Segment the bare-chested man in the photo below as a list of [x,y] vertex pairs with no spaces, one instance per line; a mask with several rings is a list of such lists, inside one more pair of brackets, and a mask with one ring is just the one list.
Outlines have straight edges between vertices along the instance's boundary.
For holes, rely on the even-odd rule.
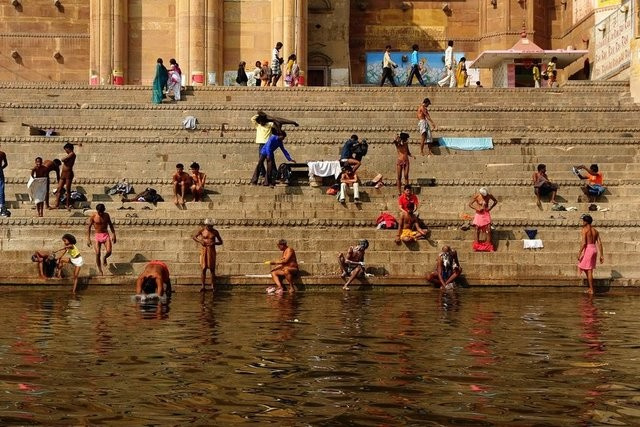
[[407,205],[407,211],[401,213],[397,237],[395,241],[398,245],[402,242],[408,243],[427,237],[428,231],[421,228],[419,224],[419,220],[414,211],[415,207],[413,203],[409,202]]
[[441,288],[442,291],[447,290],[450,286],[459,277],[462,272],[462,269],[459,262],[457,252],[449,246],[443,246],[442,251],[438,256],[435,271],[427,274],[426,280]]
[[[51,172],[55,172],[56,178],[56,188],[59,184],[60,180],[60,167],[62,163],[58,158],[53,160],[44,160],[43,164],[47,169],[47,178]],[[47,209],[50,208],[50,187],[49,178],[47,181],[45,205]]]
[[[95,236],[94,234],[95,244],[94,249],[96,257],[96,265],[101,275],[104,275],[102,267],[107,265],[107,259],[112,255],[112,243],[116,244],[116,234],[114,226],[108,213],[106,213],[105,204],[99,204],[95,206],[97,212],[91,215],[88,221],[87,230],[87,246],[92,247],[91,234],[91,228],[95,226]],[[101,261],[101,250],[103,243],[105,247],[105,253]],[[109,233],[109,228],[113,236],[111,237]]]
[[41,157],[36,157],[34,167],[31,171],[31,177],[35,180],[31,183],[30,192],[35,202],[38,217],[42,217],[44,208],[45,196],[44,192],[48,186],[46,181],[48,181],[48,168],[43,165],[43,161]]
[[599,233],[592,225],[593,218],[589,215],[586,214],[581,216],[583,223],[581,234],[581,246],[578,255],[578,267],[581,272],[585,272],[589,288],[587,292],[589,294],[594,294],[593,279],[593,271],[596,267],[597,255],[600,254],[600,263],[602,264],[604,260],[602,241],[601,241]]
[[203,228],[202,228],[192,236],[192,239],[201,245],[200,257],[201,275],[201,292],[205,292],[206,273],[209,269],[211,276],[211,290],[215,290],[215,281],[216,277],[215,273],[216,263],[216,245],[222,245],[223,241],[218,231],[213,227],[214,221],[211,219],[205,219]]
[[136,280],[136,294],[139,295],[156,293],[161,297],[166,294],[167,298],[171,296],[171,286],[169,270],[167,265],[161,261],[153,260],[148,263],[143,271]]
[[402,132],[396,136],[394,142],[395,148],[396,146],[398,156],[396,166],[398,195],[402,195],[402,178],[404,174],[405,185],[409,185],[409,167],[410,165],[409,158],[413,157],[410,151],[408,143],[409,134]]
[[347,279],[343,287],[344,290],[349,290],[349,285],[357,278],[361,278],[365,276],[364,258],[366,249],[369,247],[369,242],[365,238],[359,241],[358,245],[354,247],[350,247],[345,258],[344,253],[339,253],[338,259],[342,273],[342,278]]
[[286,240],[282,239],[278,241],[277,246],[283,253],[282,257],[278,260],[264,262],[268,264],[277,266],[271,270],[272,278],[275,284],[275,288],[268,288],[267,291],[279,294],[283,293],[284,288],[281,280],[281,276],[284,276],[289,285],[289,293],[295,292],[294,278],[298,273],[298,263],[294,249],[288,246]]
[[71,210],[71,187],[74,176],[73,168],[76,160],[76,156],[73,144],[68,143],[63,146],[66,156],[61,161],[62,165],[62,169],[56,193],[56,201],[54,206],[49,209],[57,209],[59,206],[63,187],[65,190],[66,198],[66,206],[67,210]]
[[175,198],[174,203],[177,205],[184,205],[185,201],[185,195],[190,189],[192,184],[192,180],[190,175],[184,171],[184,165],[179,162],[176,166],[176,171],[173,176],[173,190]]
[[421,151],[421,155],[424,155],[424,147],[426,143],[430,157],[432,153],[430,144],[432,143],[432,130],[436,130],[436,126],[431,118],[429,113],[428,108],[431,104],[430,98],[425,98],[422,104],[418,107],[417,114],[417,118],[419,119],[418,126],[419,131],[421,135],[421,144],[420,149]]
[[204,189],[206,181],[206,174],[200,171],[200,166],[197,162],[193,162],[190,166],[192,183],[191,188],[191,192],[193,196],[193,201],[201,201],[204,195]]

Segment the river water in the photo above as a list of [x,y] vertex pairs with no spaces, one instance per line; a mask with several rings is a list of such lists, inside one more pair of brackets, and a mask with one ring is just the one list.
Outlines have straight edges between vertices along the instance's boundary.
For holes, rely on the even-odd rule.
[[640,425],[640,296],[620,291],[590,299],[577,290],[509,289],[466,289],[442,295],[438,292],[363,292],[309,291],[292,296],[270,296],[246,291],[201,295],[190,292],[177,293],[169,305],[142,306],[133,302],[123,290],[90,289],[73,298],[68,290],[4,288],[0,333],[0,425],[219,425],[248,424],[288,426],[473,425],[571,426],[576,425]]

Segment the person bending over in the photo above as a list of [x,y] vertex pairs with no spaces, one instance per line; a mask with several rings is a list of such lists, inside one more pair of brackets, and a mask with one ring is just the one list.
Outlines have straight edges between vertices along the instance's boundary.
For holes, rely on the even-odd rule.
[[443,246],[442,251],[437,257],[436,270],[427,275],[427,281],[428,281],[444,290],[448,288],[460,275],[463,272],[459,262],[457,252],[448,246]]
[[153,260],[148,263],[138,277],[136,283],[136,295],[148,295],[154,293],[161,297],[166,294],[167,297],[170,297],[172,291],[168,266],[163,261]]
[[344,290],[349,290],[349,285],[357,278],[361,279],[365,277],[365,267],[364,258],[366,249],[369,247],[369,243],[365,238],[359,241],[357,246],[349,248],[346,256],[342,253],[338,253],[338,259],[342,273],[342,278],[347,280],[346,281],[343,287]]

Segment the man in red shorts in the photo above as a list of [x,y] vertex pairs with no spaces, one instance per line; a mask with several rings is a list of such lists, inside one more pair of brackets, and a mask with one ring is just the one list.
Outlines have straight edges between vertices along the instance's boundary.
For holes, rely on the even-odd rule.
[[[104,204],[101,203],[96,206],[96,213],[92,214],[89,219],[87,225],[87,246],[92,247],[91,234],[91,228],[94,227],[95,231],[94,237],[95,243],[94,249],[96,257],[96,265],[101,275],[103,275],[103,266],[107,266],[107,259],[112,255],[112,244],[116,244],[116,235],[114,226],[108,213],[106,213],[106,209]],[[105,253],[103,258],[101,261],[101,249],[103,244],[105,247]],[[109,236],[109,228],[113,236]]]

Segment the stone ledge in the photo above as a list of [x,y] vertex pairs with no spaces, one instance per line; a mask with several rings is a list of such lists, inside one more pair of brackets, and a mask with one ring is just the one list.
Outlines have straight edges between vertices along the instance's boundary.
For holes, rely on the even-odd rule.
[[[340,228],[364,228],[375,229],[376,225],[374,220],[305,219],[219,219],[215,221],[216,227],[260,227],[264,228],[281,227]],[[15,226],[62,226],[85,227],[87,218],[83,216],[62,218],[56,217],[0,218],[0,225],[8,227]],[[196,227],[201,225],[207,214],[204,210],[202,218],[179,219],[147,218],[114,219],[113,223],[122,226],[135,228],[142,227],[167,227],[183,226]],[[492,223],[497,227],[547,227],[580,228],[579,219],[558,218],[534,220],[530,219],[519,219],[503,220],[497,219]],[[640,227],[640,220],[611,220],[599,219],[597,223],[598,228],[635,228]],[[428,224],[430,228],[459,227],[467,221],[457,219],[429,219]],[[560,215],[564,212],[556,212]]]
[[[126,111],[130,110],[149,111],[161,110],[198,111],[241,111],[254,112],[256,107],[240,105],[175,104],[128,103],[124,104],[90,103],[24,103],[11,102],[7,103],[0,103],[0,108],[28,109],[67,110],[117,110]],[[429,108],[431,112],[453,112],[457,113],[472,112],[503,112],[507,113],[516,112],[551,112],[555,113],[572,112],[594,113],[603,112],[635,112],[640,111],[640,106],[626,106],[604,107],[600,106],[584,107],[546,106],[454,106],[450,107],[435,105]],[[309,111],[328,112],[332,111],[355,112],[404,112],[411,113],[415,112],[415,106],[390,106],[384,105],[363,107],[359,106],[341,106],[320,104],[312,106],[306,105],[298,106],[286,106],[278,105],[269,107],[269,111],[288,111],[293,113]]]
[[[464,275],[465,288],[498,287],[585,287],[582,281],[574,276],[520,277],[505,279],[486,280],[480,276]],[[431,284],[426,282],[423,276],[379,276],[368,278],[364,283],[357,281],[352,285],[352,291],[363,290],[373,290],[377,287],[390,291],[395,289],[400,290],[407,287],[440,292]],[[222,275],[217,277],[218,289],[227,291],[239,288],[246,288],[252,291],[264,292],[264,287],[272,285],[272,280],[267,277],[245,276],[228,276]],[[79,286],[84,287],[89,286],[103,288],[116,288],[119,292],[128,288],[132,290],[135,286],[135,276],[130,276],[80,276],[79,281]],[[0,277],[0,286],[51,287],[63,287],[70,290],[73,281],[69,278],[44,281],[35,277]],[[336,275],[328,276],[303,276],[298,279],[297,286],[299,287],[340,289],[344,283],[340,277]],[[612,286],[617,288],[640,287],[640,278],[623,278],[619,279],[601,276],[596,278],[596,287],[607,287]],[[172,276],[172,282],[177,292],[199,292],[200,278],[196,276]]]
[[[77,144],[100,143],[127,144],[148,144],[152,143],[169,144],[214,144],[218,145],[227,144],[255,145],[255,140],[251,138],[202,137],[193,136],[194,132],[185,130],[185,137],[169,137],[155,136],[151,137],[137,136],[54,136],[50,137],[42,136],[0,136],[0,143],[14,142],[19,143],[52,143],[59,144],[61,140]],[[595,142],[590,138],[548,138],[540,139],[529,137],[501,137],[493,138],[493,145],[537,146],[542,145],[583,145],[596,146],[605,145],[628,146],[640,145],[640,139],[634,137],[602,138]],[[321,139],[306,140],[306,139],[287,138],[287,145],[328,145],[343,144],[346,137],[337,140]],[[390,138],[374,138],[366,138],[370,144],[394,145]],[[35,124],[30,126],[44,129],[48,128],[63,129],[72,125],[43,125]],[[453,132],[462,132],[464,128],[441,128]],[[209,129],[218,132],[221,127]],[[466,128],[469,132],[476,129]]]

